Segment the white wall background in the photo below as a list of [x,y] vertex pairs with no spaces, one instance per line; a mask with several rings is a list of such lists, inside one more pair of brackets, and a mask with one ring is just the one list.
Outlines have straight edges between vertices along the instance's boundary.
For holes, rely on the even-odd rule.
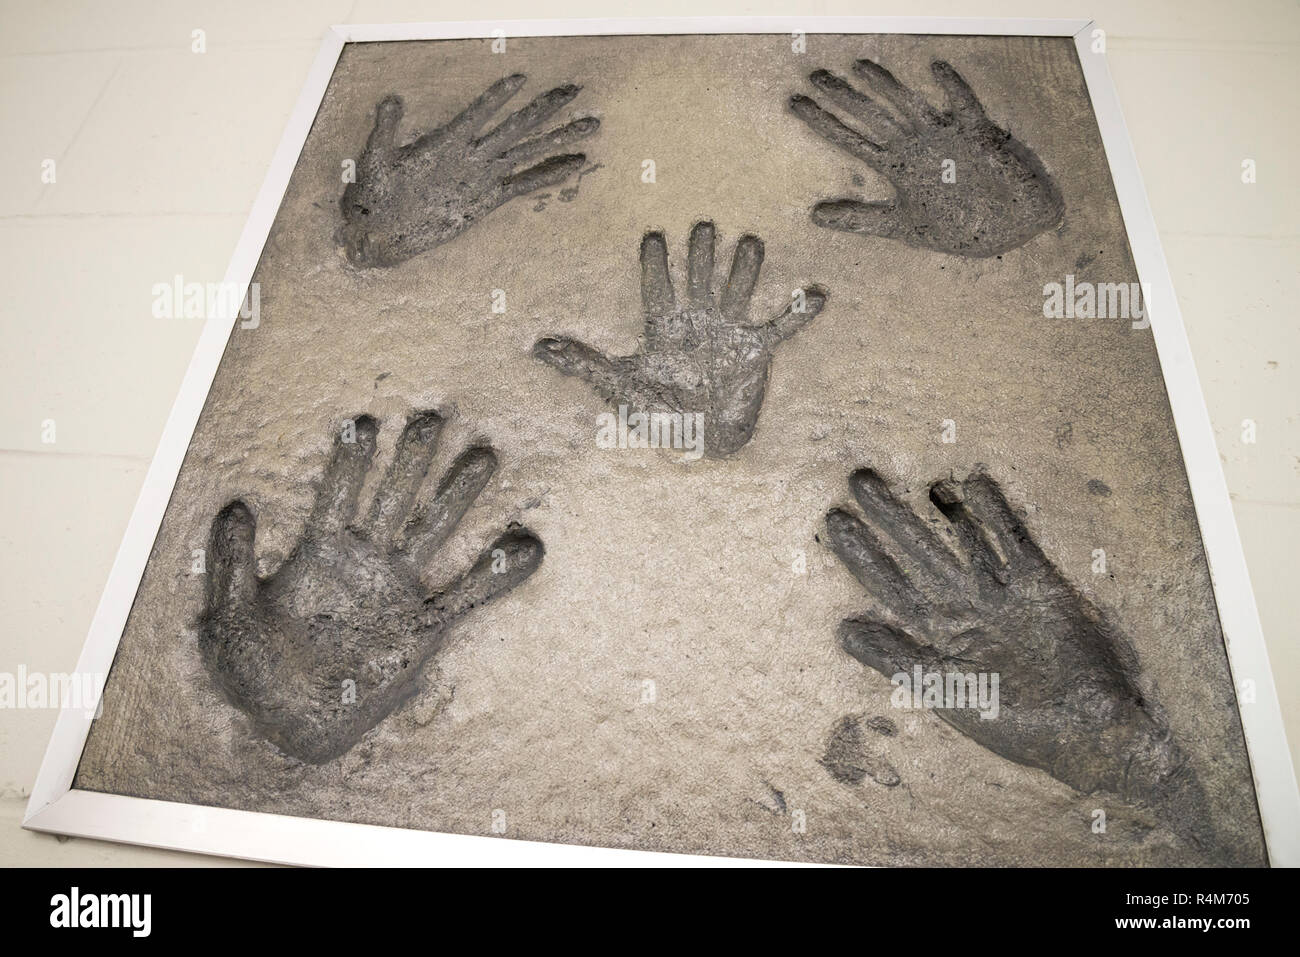
[[[326,26],[332,23],[554,17],[732,15],[885,15],[1091,17],[1106,30],[1110,63],[1171,269],[1213,422],[1260,609],[1293,753],[1300,756],[1300,598],[1295,545],[1300,539],[1300,191],[1294,187],[1300,140],[1300,8],[1294,0],[1147,0],[928,2],[661,2],[631,8],[589,0],[457,4],[408,0],[141,0],[0,2],[0,260],[0,598],[0,671],[71,671],[152,454],[199,333],[198,321],[153,319],[150,286],[179,273],[191,280],[219,281]],[[206,864],[215,859],[26,833],[18,825],[55,717],[47,711],[0,711],[0,864]],[[1256,160],[1258,183],[1241,183],[1241,162]],[[206,31],[206,53],[190,52],[194,29]],[[56,420],[56,443],[41,442],[45,419]],[[1257,442],[1242,443],[1244,419],[1256,422]],[[54,159],[57,182],[43,184],[40,168]]]

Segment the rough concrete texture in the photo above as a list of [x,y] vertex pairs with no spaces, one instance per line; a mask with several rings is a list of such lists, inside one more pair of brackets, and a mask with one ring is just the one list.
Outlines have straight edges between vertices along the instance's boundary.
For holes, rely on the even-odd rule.
[[[261,325],[234,332],[162,525],[77,776],[78,787],[147,797],[413,828],[511,837],[676,851],[891,864],[1186,864],[1265,861],[1261,832],[1214,599],[1152,338],[1123,319],[1044,319],[1045,283],[1136,281],[1104,155],[1072,46],[1062,38],[810,37],[802,55],[782,36],[514,39],[503,56],[478,41],[351,46],[344,52],[259,265]],[[274,577],[303,541],[341,419],[365,413],[377,422],[375,459],[358,502],[366,510],[411,416],[436,408],[445,422],[435,475],[457,449],[490,445],[498,464],[420,587],[443,592],[506,527],[525,524],[546,546],[534,574],[453,624],[404,701],[338,757],[311,764],[282,750],[214,678],[199,645],[210,581],[190,570],[224,508],[238,500],[257,518],[254,554],[261,577]],[[1076,701],[1067,765],[1052,764],[1038,743],[967,734],[932,711],[892,707],[890,682],[841,645],[842,620],[880,620],[888,610],[828,546],[828,508],[872,520],[847,478],[870,467],[893,502],[940,530],[971,473],[989,475],[1043,564],[1038,587],[1106,622],[1072,630],[1068,654],[997,658],[1011,688],[1052,670],[1085,669],[1097,648],[1110,671],[1076,678],[1125,695]],[[647,232],[663,232],[674,276],[686,272],[681,242],[703,220],[715,222],[717,250],[732,250],[746,233],[762,237],[767,253],[751,301],[775,306],[814,282],[830,291],[823,313],[775,350],[752,435],[727,455],[689,460],[679,451],[598,448],[599,396],[533,357],[538,339],[565,337],[615,357],[647,350],[638,251]],[[974,258],[817,226],[809,212],[827,198],[890,202],[898,188],[790,114],[788,103],[817,68],[841,70],[863,58],[882,65],[933,104],[944,103],[930,63],[945,60],[969,83],[990,119],[1036,156],[1065,204],[1060,222],[994,257]],[[580,113],[600,118],[600,130],[583,141],[588,164],[564,183],[505,203],[450,240],[383,270],[352,264],[340,240],[341,163],[363,150],[385,97],[401,95],[408,122],[443,125],[498,79],[517,73],[538,91],[582,85]],[[1144,752],[1193,771],[1212,843],[1169,825],[1159,794],[1109,778],[1107,730],[1086,726],[1110,707],[1126,734],[1158,709]],[[985,613],[998,593],[987,581],[971,585]],[[937,642],[920,616],[900,626]],[[931,482],[955,475],[933,501]]]

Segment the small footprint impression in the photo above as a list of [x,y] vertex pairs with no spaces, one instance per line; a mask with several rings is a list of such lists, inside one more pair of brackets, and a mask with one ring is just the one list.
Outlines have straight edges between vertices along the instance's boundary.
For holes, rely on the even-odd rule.
[[832,777],[844,784],[852,786],[860,784],[867,778],[887,788],[893,788],[901,784],[901,777],[891,763],[883,741],[898,735],[897,727],[892,720],[884,716],[861,714],[849,714],[839,719],[830,733],[821,764]]

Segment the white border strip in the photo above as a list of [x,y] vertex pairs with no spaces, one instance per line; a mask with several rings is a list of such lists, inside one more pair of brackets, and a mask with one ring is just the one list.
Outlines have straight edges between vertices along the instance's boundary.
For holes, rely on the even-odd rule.
[[1085,19],[994,19],[918,17],[762,17],[719,17],[518,20],[339,25],[332,28],[347,42],[377,42],[401,40],[488,38],[503,33],[508,38],[571,36],[755,34],[809,33],[814,34],[868,34],[1074,36],[1091,22]]
[[[1257,703],[1241,708],[1270,858],[1275,865],[1300,866],[1300,800],[1259,620],[1212,431],[1156,229],[1104,56],[1090,53],[1087,20],[814,17],[682,18],[493,21],[337,26],[326,33],[224,278],[246,292],[303,146],[345,43],[485,37],[570,36],[653,34],[885,34],[1074,36],[1113,177],[1139,275],[1151,290],[1148,312],[1190,481],[1233,674],[1256,683]],[[23,826],[35,830],[263,861],[320,865],[373,864],[674,866],[764,863],[755,861],[528,842],[365,825],[166,802],[70,789],[91,726],[80,710],[61,711],[27,807]],[[77,667],[79,673],[108,673],[179,471],[237,315],[207,321],[115,560]]]
[[572,845],[403,829],[177,803],[74,790],[24,823],[29,829],[69,835],[275,863],[349,867],[405,866],[492,867],[727,867],[818,866],[822,865]]

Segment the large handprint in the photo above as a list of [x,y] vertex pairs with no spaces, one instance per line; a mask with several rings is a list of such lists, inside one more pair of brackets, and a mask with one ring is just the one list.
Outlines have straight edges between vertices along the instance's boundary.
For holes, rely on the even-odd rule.
[[585,154],[548,155],[593,133],[600,125],[595,117],[582,117],[538,136],[536,129],[577,96],[580,87],[563,85],[544,93],[481,136],[477,133],[524,84],[527,77],[518,73],[498,80],[454,119],[402,146],[396,143],[404,102],[395,94],[384,99],[377,107],[374,127],[356,167],[356,180],[345,188],[341,202],[344,224],[340,235],[349,260],[359,266],[392,266],[450,240],[488,213],[513,198],[561,182],[585,165]]
[[940,707],[937,716],[1002,757],[1042,770],[1082,793],[1107,792],[1129,802],[1148,805],[1167,826],[1203,853],[1232,853],[1216,844],[1202,788],[1173,739],[1162,711],[1138,688],[1139,663],[1131,645],[1043,554],[994,481],[979,469],[961,482],[950,479],[933,483],[929,493],[958,547],[954,552],[936,530],[893,494],[878,474],[866,468],[851,475],[850,485],[867,521],[839,508],[828,513],[827,525],[833,550],[879,604],[872,616],[842,622],[839,638],[848,653],[886,677],[922,672],[943,675],[999,675],[999,701],[995,717],[969,708]]
[[716,295],[713,289],[715,230],[712,222],[697,223],[690,234],[685,299],[678,300],[670,278],[665,237],[659,231],[645,234],[640,250],[644,332],[643,352],[614,358],[570,338],[544,338],[536,343],[534,354],[567,375],[583,378],[605,398],[641,413],[702,414],[705,454],[715,458],[731,454],[750,441],[764,396],[773,349],[819,314],[829,294],[817,285],[798,290],[782,314],[760,325],[748,325],[749,304],[764,256],[764,243],[752,234],[739,238],[726,286]]
[[535,571],[544,555],[541,542],[524,528],[502,535],[463,576],[441,593],[427,597],[419,578],[492,475],[497,460],[489,447],[470,447],[452,464],[427,508],[413,511],[416,496],[434,458],[442,421],[435,413],[419,413],[410,420],[364,520],[353,524],[358,498],[376,448],[378,422],[363,416],[339,435],[303,536],[293,553],[269,579],[258,578],[254,553],[255,516],[241,500],[227,505],[213,521],[207,606],[200,625],[200,648],[207,667],[232,703],[251,716],[256,730],[288,754],[312,764],[340,756],[415,691],[423,665],[439,647],[446,631],[461,615],[518,585]]
[[862,125],[864,132],[851,128],[808,96],[794,95],[789,108],[812,129],[887,178],[897,192],[894,201],[865,203],[851,198],[822,202],[813,207],[812,217],[817,226],[894,239],[916,246],[969,257],[988,257],[1016,248],[1037,234],[1060,223],[1065,212],[1062,197],[1040,160],[1032,151],[990,120],[972,89],[948,62],[934,61],[931,70],[948,99],[949,111],[941,113],[876,62],[865,59],[855,62],[854,71],[876,98],[859,91],[840,77],[822,69],[810,74],[810,80],[824,95]]

